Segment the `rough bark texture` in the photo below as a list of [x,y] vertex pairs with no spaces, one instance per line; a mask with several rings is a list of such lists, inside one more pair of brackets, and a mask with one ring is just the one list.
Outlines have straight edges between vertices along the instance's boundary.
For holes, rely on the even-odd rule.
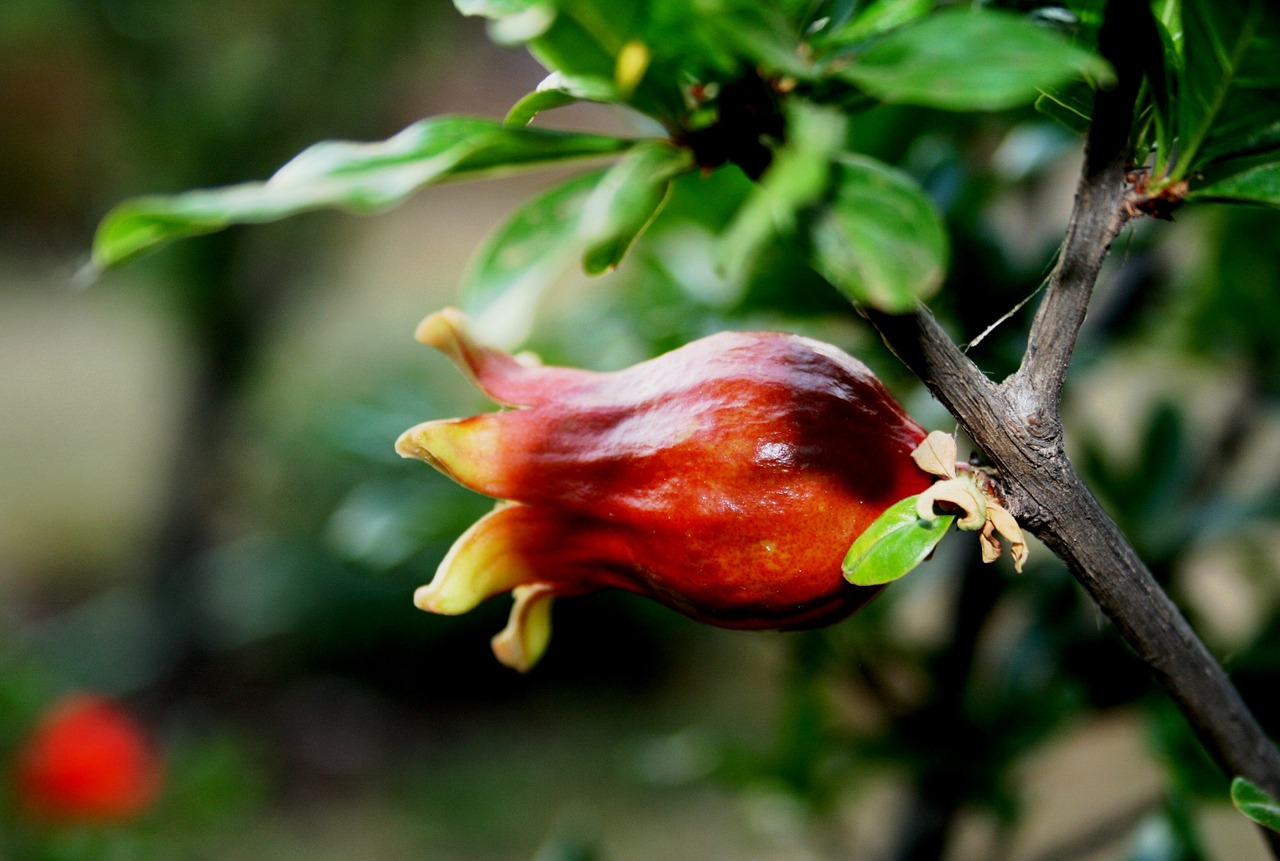
[[[1058,262],[1032,326],[1022,367],[999,385],[982,375],[924,307],[909,315],[866,314],[890,347],[927,385],[996,467],[1008,509],[1062,560],[1179,707],[1209,753],[1228,776],[1242,775],[1280,797],[1280,755],[1223,671],[1065,457],[1059,400],[1066,372],[1099,273],[1109,247],[1127,221],[1125,174],[1129,132],[1141,71],[1123,49],[1125,37],[1146,25],[1140,4],[1112,3],[1100,41],[1101,52],[1117,67],[1117,84],[1098,94],[1073,212]],[[1280,843],[1268,832],[1273,854],[1280,858]]]

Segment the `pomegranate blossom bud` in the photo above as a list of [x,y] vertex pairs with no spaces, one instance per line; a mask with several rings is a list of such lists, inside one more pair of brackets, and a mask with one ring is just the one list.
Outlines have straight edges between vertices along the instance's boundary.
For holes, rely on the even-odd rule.
[[425,422],[405,432],[395,446],[400,455],[422,459],[462,484],[502,501],[457,540],[432,581],[414,595],[420,609],[458,615],[501,592],[516,598],[508,626],[492,642],[499,661],[523,672],[539,659],[549,640],[551,599],[613,587],[648,596],[701,622],[739,629],[798,629],[832,624],[864,605],[879,589],[850,585],[840,567],[852,542],[892,503],[927,489],[932,479],[910,459],[925,434],[864,365],[830,345],[786,333],[719,333],[621,371],[606,373],[533,365],[471,339],[462,313],[448,308],[423,320],[416,337],[448,355],[486,395],[510,409],[469,418]]
[[129,819],[143,812],[157,796],[161,781],[160,759],[133,718],[111,700],[80,693],[63,700],[47,713],[17,753],[15,773],[16,798],[21,811],[37,819],[66,823],[107,822]]

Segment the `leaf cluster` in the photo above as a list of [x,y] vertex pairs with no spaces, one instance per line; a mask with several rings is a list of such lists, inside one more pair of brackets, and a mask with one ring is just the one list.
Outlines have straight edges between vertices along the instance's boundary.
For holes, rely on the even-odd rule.
[[[525,204],[488,240],[463,291],[468,309],[477,314],[506,303],[523,318],[542,290],[576,259],[590,275],[612,270],[664,205],[673,181],[692,172],[740,171],[758,182],[724,230],[716,254],[723,275],[740,280],[775,243],[796,243],[808,264],[854,302],[901,313],[938,290],[947,269],[949,246],[941,216],[916,177],[850,148],[851,126],[859,115],[882,105],[912,105],[944,111],[1000,111],[1030,104],[1045,90],[1075,81],[1104,84],[1111,78],[1108,64],[1035,18],[993,9],[934,8],[932,2],[885,0],[866,4],[725,0],[659,0],[617,8],[600,0],[458,0],[461,13],[486,17],[494,40],[525,46],[550,72],[540,86],[513,106],[504,123],[466,116],[423,120],[381,144],[326,143],[310,147],[265,182],[125,202],[106,216],[95,240],[94,264],[102,269],[175,239],[318,208],[379,212],[429,184],[613,155],[620,159],[608,170],[576,177]],[[631,138],[542,130],[528,125],[544,111],[582,101],[619,105],[634,113],[644,134]]]

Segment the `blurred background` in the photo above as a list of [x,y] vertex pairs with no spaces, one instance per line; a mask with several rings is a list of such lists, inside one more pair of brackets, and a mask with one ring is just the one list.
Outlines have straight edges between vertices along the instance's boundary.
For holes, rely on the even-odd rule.
[[[186,241],[87,286],[77,281],[97,219],[123,197],[260,179],[319,138],[383,139],[419,117],[453,111],[499,117],[543,76],[526,54],[497,47],[445,0],[222,0],[5,0],[0,13],[0,755],[9,762],[47,711],[69,691],[95,691],[124,703],[164,755],[163,788],[146,812],[125,823],[22,824],[5,812],[0,858],[85,859],[725,859],[1264,859],[1254,828],[1222,803],[1226,784],[1066,572],[1041,549],[1025,574],[980,565],[960,538],[854,618],[827,631],[790,635],[709,630],[631,596],[601,595],[559,603],[551,652],[528,677],[499,667],[486,643],[507,616],[501,600],[459,619],[427,616],[410,603],[449,545],[490,504],[391,449],[410,424],[486,408],[442,358],[411,340],[418,319],[455,300],[469,254],[516,204],[564,172],[432,189],[372,220],[328,213]],[[1275,213],[1204,210],[1133,228],[1118,242],[1068,386],[1073,452],[1098,492],[1275,733],[1280,649],[1280,408]],[[599,280],[569,273],[541,306],[530,345],[550,361],[616,368],[719,328],[782,328],[823,337],[865,359],[927,428],[953,427],[838,296],[781,245],[741,283],[725,282],[707,264],[712,241],[749,181],[727,172],[684,180],[646,238],[618,273]],[[858,146],[917,175],[949,218],[954,271],[936,310],[968,341],[1028,296],[1046,275],[1069,208],[1081,141],[1030,111],[986,118],[879,108],[858,121]],[[995,377],[1015,367],[1028,318],[1022,311],[971,351]],[[541,117],[542,124],[636,133],[631,117],[575,107]],[[21,801],[7,780],[0,801],[10,811]]]

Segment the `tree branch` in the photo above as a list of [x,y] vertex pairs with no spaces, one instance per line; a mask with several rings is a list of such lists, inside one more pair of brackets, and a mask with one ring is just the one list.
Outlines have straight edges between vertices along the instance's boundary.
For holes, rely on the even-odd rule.
[[1280,795],[1280,757],[1221,669],[1065,457],[1059,445],[1047,445],[1043,426],[1027,418],[1006,387],[993,385],[954,344],[926,309],[900,317],[869,311],[868,316],[889,346],[947,407],[996,467],[1009,509],[1058,555],[1178,704],[1207,749],[1229,775],[1241,774]]
[[1036,409],[1056,411],[1066,373],[1096,281],[1111,244],[1128,219],[1123,203],[1126,191],[1125,176],[1129,154],[1129,133],[1142,74],[1138,53],[1126,47],[1123,41],[1150,24],[1150,9],[1141,3],[1109,3],[1106,20],[1099,36],[1099,50],[1112,64],[1117,76],[1113,88],[1098,91],[1085,148],[1084,164],[1072,216],[1056,266],[1051,274],[1046,294],[1033,321],[1021,368],[1010,381],[1011,389],[1024,390],[1036,403]]
[[[1123,48],[1123,40],[1146,21],[1134,19],[1146,4],[1110,3],[1099,46],[1117,70],[1117,86],[1098,95],[1071,220],[1057,266],[1031,328],[1026,354],[1018,372],[996,386],[968,359],[925,308],[900,317],[867,310],[866,315],[890,347],[949,410],[996,467],[1007,507],[1061,559],[1176,703],[1210,755],[1228,776],[1242,775],[1280,797],[1280,756],[1228,678],[1065,457],[1059,405],[1065,373],[1095,284],[1110,245],[1127,219],[1124,206],[1128,137],[1141,70]],[[1280,844],[1269,834],[1273,853],[1280,859]]]

